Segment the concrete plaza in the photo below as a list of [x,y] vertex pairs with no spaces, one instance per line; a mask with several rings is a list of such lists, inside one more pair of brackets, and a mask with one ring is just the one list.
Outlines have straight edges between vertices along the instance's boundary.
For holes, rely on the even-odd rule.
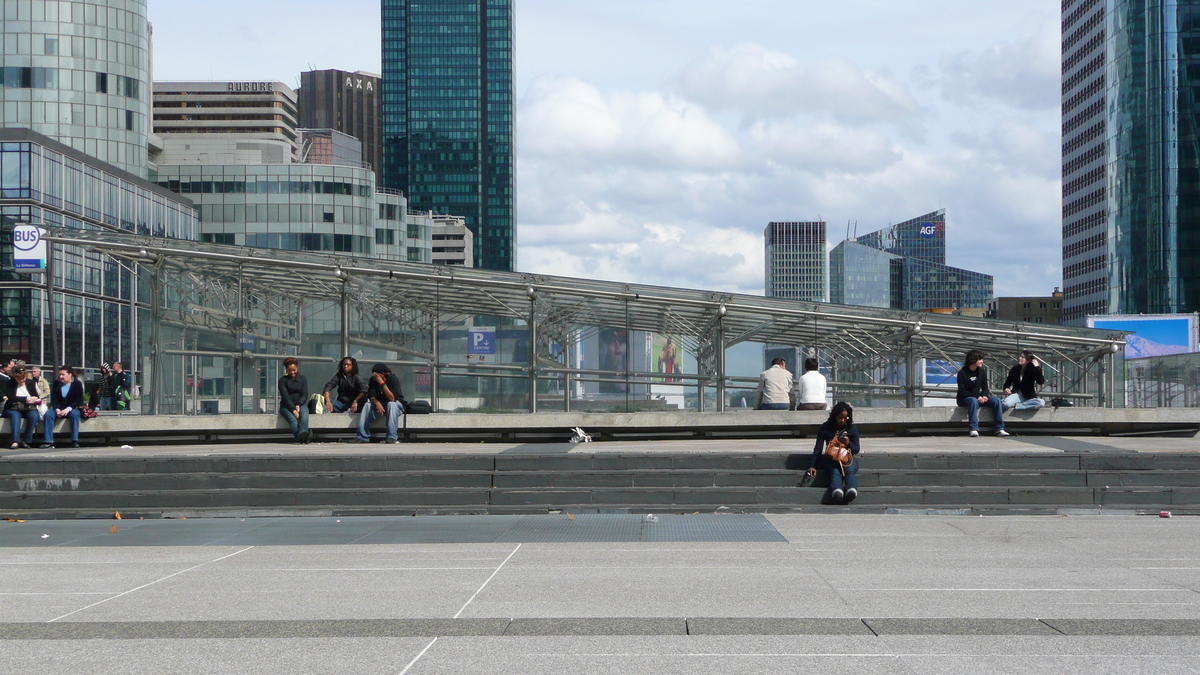
[[325,672],[400,673],[725,673],[1200,672],[1200,519],[1121,516],[968,516],[829,514],[577,514],[482,516],[37,521],[0,523],[0,568],[6,581],[0,594],[0,672],[178,673]]

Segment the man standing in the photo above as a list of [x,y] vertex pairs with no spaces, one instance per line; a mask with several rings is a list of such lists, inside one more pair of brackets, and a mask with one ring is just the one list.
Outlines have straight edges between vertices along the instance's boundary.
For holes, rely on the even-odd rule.
[[793,384],[793,374],[786,369],[786,359],[777,357],[772,360],[772,366],[760,374],[760,380],[756,396],[755,408],[761,410],[790,410],[795,408],[795,392]]
[[127,410],[132,399],[131,388],[131,382],[129,373],[124,372],[122,363],[118,361],[112,364],[112,373],[110,377],[110,381],[113,392],[114,400],[114,406],[116,410]]
[[101,365],[99,377],[96,382],[99,399],[98,409],[102,411],[109,411],[115,409],[114,402],[114,395],[112,377],[112,373],[109,363],[105,362]]
[[375,418],[386,416],[387,433],[386,443],[399,443],[398,434],[400,417],[404,412],[404,402],[399,379],[386,364],[378,363],[372,367],[372,375],[368,384],[367,399],[361,414],[357,430],[356,443],[370,443],[370,425]]
[[978,410],[985,406],[993,410],[996,426],[996,436],[1009,436],[1003,421],[1001,399],[992,394],[988,387],[988,371],[983,366],[984,353],[978,350],[970,350],[966,355],[964,367],[957,372],[957,405],[967,408],[969,419],[969,437],[979,437]]

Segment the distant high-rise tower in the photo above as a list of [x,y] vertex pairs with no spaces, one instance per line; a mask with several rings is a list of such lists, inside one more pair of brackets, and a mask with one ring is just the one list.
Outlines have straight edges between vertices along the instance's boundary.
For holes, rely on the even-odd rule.
[[379,76],[360,71],[353,73],[332,69],[301,73],[301,87],[297,92],[300,127],[308,129],[331,129],[357,138],[362,144],[362,157],[376,173],[377,181],[382,178],[383,162],[382,129],[380,112],[381,82]]
[[1200,0],[1065,0],[1062,4],[1062,241],[1065,323],[1081,325],[1088,314],[1190,312],[1200,310],[1200,106],[1196,93],[1200,76]]
[[826,301],[826,223],[822,221],[769,223],[764,233],[766,258],[765,273],[766,297],[784,298],[821,302]]
[[515,267],[515,235],[513,53],[512,0],[382,0],[382,14],[384,187],[402,190],[407,195],[410,208],[464,217],[467,226],[474,234],[476,267],[509,270]]

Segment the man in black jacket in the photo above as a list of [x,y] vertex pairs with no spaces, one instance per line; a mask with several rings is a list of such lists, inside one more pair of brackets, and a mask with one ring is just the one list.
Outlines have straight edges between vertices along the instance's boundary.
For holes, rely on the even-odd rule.
[[399,443],[398,436],[400,417],[405,412],[405,404],[399,379],[386,364],[378,363],[372,367],[372,374],[368,384],[367,399],[362,411],[357,431],[356,441],[360,443],[370,442],[370,425],[375,418],[386,416],[387,431],[386,442],[391,443]]
[[84,404],[84,392],[82,383],[74,377],[74,372],[69,366],[63,365],[57,370],[58,380],[51,387],[50,407],[43,417],[44,431],[44,443],[50,446],[53,442],[53,428],[56,420],[65,418],[69,420],[71,435],[70,447],[77,448],[81,415],[80,409]]
[[970,350],[966,355],[964,367],[957,372],[957,404],[967,408],[969,417],[969,437],[979,437],[978,410],[982,407],[987,407],[993,410],[996,424],[996,436],[1009,436],[1005,430],[1003,421],[1001,399],[991,393],[988,387],[988,371],[983,366],[984,353],[978,350]]

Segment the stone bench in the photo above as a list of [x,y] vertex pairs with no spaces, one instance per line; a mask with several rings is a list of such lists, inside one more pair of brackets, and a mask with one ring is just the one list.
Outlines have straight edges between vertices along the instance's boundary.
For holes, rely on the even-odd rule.
[[[751,438],[808,436],[814,434],[829,413],[821,411],[741,411],[720,413],[666,412],[608,413],[560,412],[509,414],[445,413],[407,416],[402,433],[407,440],[501,440],[562,441],[569,439],[573,427],[581,427],[597,441],[669,438]],[[131,413],[104,413],[81,424],[80,438],[86,443],[119,444],[123,441],[202,442],[290,438],[287,425],[280,416],[271,414],[235,415],[142,415]],[[1168,408],[1141,409],[1045,408],[1027,411],[1010,411],[1004,416],[1009,430],[1025,434],[1080,435],[1140,433],[1149,434],[1194,434],[1200,431],[1200,409]],[[855,422],[864,435],[918,435],[966,433],[967,410],[953,407],[931,408],[862,408],[855,410]],[[310,427],[322,438],[348,437],[354,433],[358,417],[342,413],[310,415]],[[992,422],[990,411],[980,411],[983,433],[989,432]],[[8,421],[0,423],[0,440],[7,445]],[[56,439],[67,433],[66,422],[56,424]],[[386,423],[378,418],[372,428],[381,431]]]

